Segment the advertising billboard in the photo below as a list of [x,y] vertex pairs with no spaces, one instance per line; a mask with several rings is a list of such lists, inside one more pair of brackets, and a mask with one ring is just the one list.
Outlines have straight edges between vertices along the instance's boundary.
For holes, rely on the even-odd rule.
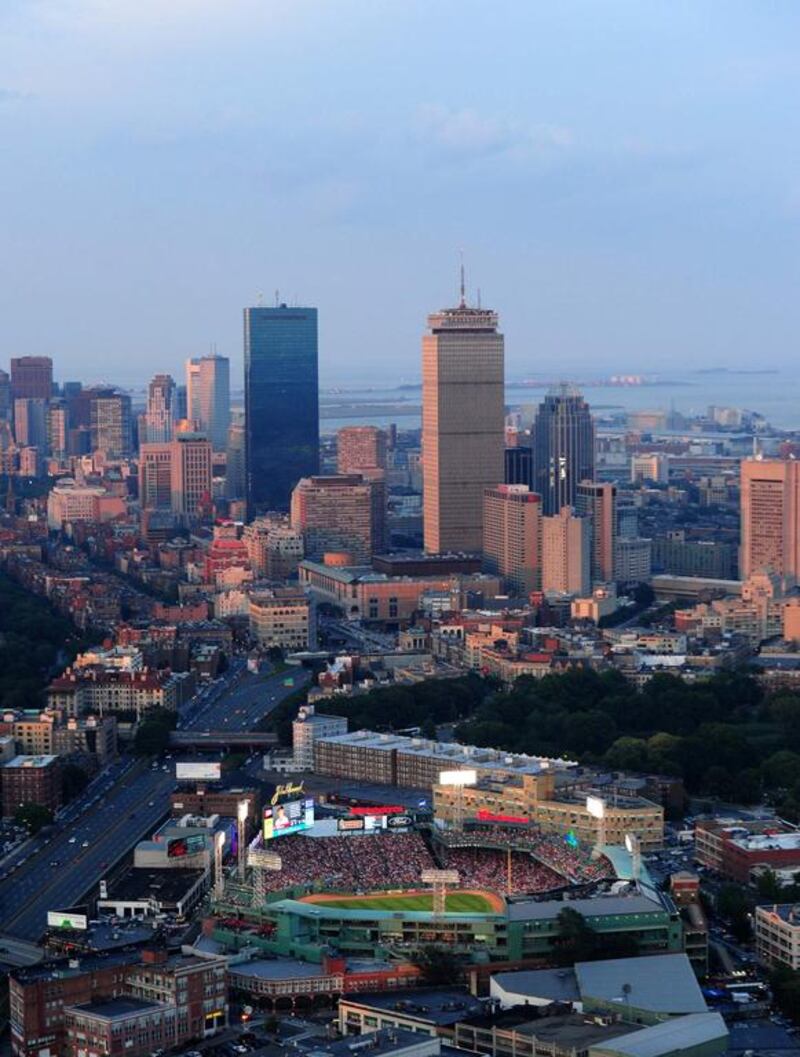
[[374,816],[387,815],[397,815],[406,813],[407,809],[400,805],[377,805],[373,806],[353,806],[349,808],[352,815],[370,815]]
[[365,819],[360,817],[356,818],[340,818],[338,821],[338,829],[340,832],[353,831],[364,831],[365,827]]
[[412,818],[408,815],[392,815],[387,817],[387,827],[392,829],[396,828],[400,829],[408,827],[412,824]]
[[264,809],[263,816],[263,835],[265,841],[311,829],[314,824],[314,801],[310,797],[272,805]]
[[508,823],[522,825],[527,825],[529,822],[529,818],[524,816],[518,816],[493,812],[485,809],[479,809],[476,813],[475,818],[479,821],[485,822]]
[[216,781],[221,779],[221,765],[218,760],[217,762],[180,762],[176,763],[176,779],[180,781]]
[[206,838],[205,834],[192,834],[190,835],[170,838],[167,842],[167,859],[180,858],[190,856],[204,851],[206,847]]
[[606,805],[604,799],[591,795],[586,797],[586,810],[589,815],[599,820],[604,818]]
[[67,911],[62,911],[56,910],[47,912],[47,926],[52,928],[86,930],[88,927],[88,919],[86,915],[72,913]]
[[475,785],[477,781],[477,771],[474,769],[460,769],[458,770],[448,770],[440,772],[439,777],[439,784],[449,786],[466,786]]

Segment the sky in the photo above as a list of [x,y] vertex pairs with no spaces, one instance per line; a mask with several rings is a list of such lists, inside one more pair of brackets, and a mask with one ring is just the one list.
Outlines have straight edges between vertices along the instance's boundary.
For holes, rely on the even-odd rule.
[[183,359],[215,349],[231,357],[234,386],[241,377],[242,307],[281,300],[319,306],[321,377],[325,384],[418,379],[420,338],[427,313],[457,300],[459,255],[464,254],[469,295],[500,312],[509,380],[585,370],[653,372],[708,367],[789,367],[796,362],[800,321],[800,4],[792,0],[82,0],[3,0],[0,4],[0,367],[13,355],[52,355],[57,378],[142,384],[157,370],[181,374]]

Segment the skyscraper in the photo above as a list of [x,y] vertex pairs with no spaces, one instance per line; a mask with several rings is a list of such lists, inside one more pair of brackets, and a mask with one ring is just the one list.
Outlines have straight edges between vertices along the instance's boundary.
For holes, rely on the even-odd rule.
[[370,561],[376,545],[376,501],[373,483],[358,474],[318,475],[301,479],[293,490],[291,500],[291,527],[303,534],[307,556],[320,558],[325,551],[343,551],[351,555],[355,564],[366,564]]
[[429,553],[454,551],[481,552],[483,541],[483,491],[504,481],[504,338],[497,330],[498,318],[496,312],[466,305],[462,273],[461,301],[459,305],[428,316],[429,333],[422,340],[423,408],[422,438],[423,450],[424,545]]
[[176,416],[176,387],[174,379],[169,374],[156,374],[149,383],[147,407],[144,418],[144,436],[139,438],[141,442],[152,443],[165,443],[172,440]]
[[564,505],[556,515],[542,518],[542,591],[555,592],[585,597],[591,590],[590,568],[591,564],[591,528],[589,519],[576,517],[571,507]]
[[52,396],[53,388],[53,365],[51,357],[39,356],[25,356],[17,358],[12,358],[10,362],[11,372],[11,386],[13,398],[31,398],[48,400]]
[[531,447],[518,445],[511,447],[506,447],[504,452],[505,462],[505,484],[525,484],[533,491],[533,452]]
[[783,578],[791,585],[797,583],[800,578],[800,462],[795,460],[754,459],[741,462],[741,536],[740,577],[745,580],[756,573],[767,572]]
[[581,517],[589,518],[591,525],[591,574],[592,582],[610,582],[615,579],[614,560],[617,532],[616,486],[612,484],[587,481],[583,481],[578,484],[576,500],[576,513]]
[[157,510],[166,511],[172,508],[172,469],[173,441],[157,443],[146,442],[140,445],[138,466],[139,502],[142,509],[150,511]]
[[172,511],[190,521],[197,517],[204,505],[210,504],[212,483],[212,445],[203,435],[186,432],[178,433],[170,445],[171,453],[171,477]]
[[539,495],[531,492],[525,484],[500,484],[493,488],[486,489],[484,495],[484,569],[502,577],[505,590],[517,597],[527,597],[531,592],[539,589],[541,581],[541,501]]
[[132,447],[131,398],[126,394],[112,393],[97,396],[92,399],[90,407],[91,417],[91,443],[93,451],[103,451],[108,459],[123,459],[130,456]]
[[595,463],[594,446],[595,436],[594,425],[588,404],[576,388],[565,383],[548,392],[539,407],[532,431],[532,440],[534,467],[534,490],[542,494],[544,515],[550,516],[559,512],[564,505],[575,506],[578,484],[583,480],[593,480]]
[[256,307],[244,310],[244,334],[247,494],[250,515],[268,510],[288,510],[292,490],[301,478],[318,474],[319,468],[318,336],[316,308],[289,308],[284,304],[274,308]]
[[187,416],[194,424],[196,429],[205,434],[211,442],[213,450],[221,452],[226,450],[230,420],[230,361],[226,357],[211,355],[187,360],[186,369]]
[[0,421],[9,421],[11,417],[12,406],[10,377],[8,373],[0,368]]
[[232,423],[229,428],[228,435],[225,478],[225,498],[243,500],[246,493],[245,452],[245,432],[243,424],[237,421]]
[[47,402],[44,398],[24,397],[17,397],[14,401],[14,429],[16,441],[19,447],[34,447],[38,449],[40,455],[44,455],[47,449]]

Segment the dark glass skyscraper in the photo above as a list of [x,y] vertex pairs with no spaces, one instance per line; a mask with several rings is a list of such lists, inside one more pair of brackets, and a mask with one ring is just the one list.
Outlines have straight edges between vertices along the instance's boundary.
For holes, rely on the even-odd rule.
[[534,491],[533,470],[533,449],[528,446],[505,447],[504,484],[524,484]]
[[319,474],[318,334],[316,309],[288,307],[284,304],[273,308],[258,307],[244,309],[245,439],[247,498],[250,516],[266,510],[288,510],[292,490],[300,478]]
[[534,470],[533,490],[541,494],[544,516],[556,515],[564,505],[575,506],[578,485],[582,480],[594,480],[595,452],[595,429],[589,406],[576,388],[562,383],[548,393],[539,407],[532,431]]

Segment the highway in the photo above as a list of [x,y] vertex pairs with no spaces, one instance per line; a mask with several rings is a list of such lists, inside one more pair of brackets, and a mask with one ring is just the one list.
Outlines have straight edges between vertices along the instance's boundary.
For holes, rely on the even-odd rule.
[[261,719],[279,705],[284,699],[309,682],[310,674],[305,668],[293,667],[277,673],[252,674],[240,667],[223,683],[214,684],[205,694],[201,691],[183,714],[179,729],[184,730],[241,733],[252,731]]
[[23,940],[38,941],[45,929],[47,910],[68,908],[79,903],[118,860],[139,840],[153,831],[166,812],[168,795],[175,786],[174,772],[152,767],[148,761],[123,760],[68,807],[56,830],[28,842],[2,865],[4,877],[0,882],[0,932]]

